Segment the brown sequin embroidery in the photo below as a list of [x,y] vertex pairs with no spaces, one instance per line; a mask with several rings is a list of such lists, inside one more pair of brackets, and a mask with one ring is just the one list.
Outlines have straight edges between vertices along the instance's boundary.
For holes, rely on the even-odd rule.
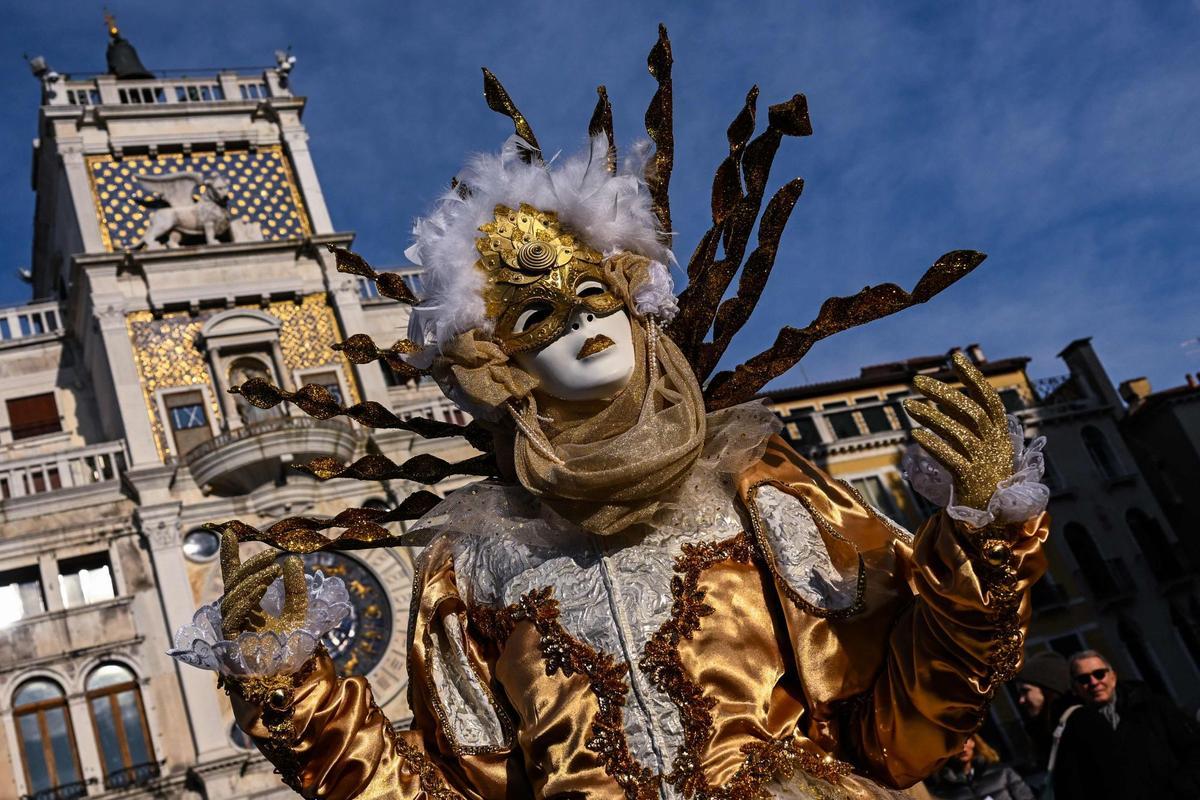
[[625,677],[629,666],[616,663],[612,656],[598,651],[570,636],[559,622],[559,607],[549,587],[528,592],[518,603],[501,609],[476,607],[471,610],[471,620],[484,637],[500,642],[506,641],[519,621],[529,621],[539,633],[539,643],[547,676],[559,673],[567,677],[579,673],[588,678],[591,691],[596,696],[599,707],[585,746],[602,758],[606,773],[613,777],[629,800],[654,800],[659,797],[660,778],[634,758],[629,750],[623,725],[623,710],[628,689]]
[[698,583],[703,572],[720,562],[750,563],[753,556],[749,538],[743,533],[722,542],[684,545],[675,567],[677,574],[672,581],[673,608],[671,616],[650,639],[639,665],[652,684],[670,698],[679,710],[683,728],[683,742],[666,779],[686,797],[702,800],[746,800],[765,796],[762,786],[774,777],[789,777],[797,766],[812,775],[834,783],[850,772],[850,766],[827,756],[822,757],[805,750],[794,737],[745,746],[746,761],[725,787],[710,786],[700,764],[700,755],[715,734],[711,710],[716,702],[685,672],[679,652],[680,641],[691,638],[700,626],[702,618],[715,612],[705,601]]
[[[447,787],[439,771],[426,754],[399,736],[392,725],[386,724],[384,728],[395,751],[417,777],[420,787],[426,797],[432,800],[461,800],[462,796]],[[378,708],[372,703],[373,710],[379,713]]]

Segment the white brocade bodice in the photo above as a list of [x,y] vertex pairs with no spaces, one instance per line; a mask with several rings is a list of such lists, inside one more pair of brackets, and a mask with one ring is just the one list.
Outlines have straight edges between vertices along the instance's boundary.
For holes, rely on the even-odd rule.
[[[558,605],[560,625],[575,639],[627,665],[627,692],[623,720],[630,753],[643,765],[662,775],[670,772],[684,733],[675,703],[652,685],[638,664],[649,641],[671,616],[674,566],[685,544],[720,542],[751,529],[751,520],[736,498],[735,477],[761,455],[761,445],[777,428],[772,413],[745,405],[733,410],[724,432],[737,431],[734,443],[720,431],[710,439],[704,455],[647,531],[598,537],[563,519],[521,487],[488,481],[458,490],[413,529],[412,535],[430,537],[427,554],[451,552],[459,592],[470,605],[511,606],[531,591],[550,588]],[[811,516],[787,494],[770,486],[756,496],[756,509],[777,567],[795,588],[821,604],[840,604],[853,594],[853,576],[840,576],[831,564]],[[434,681],[461,742],[487,745],[501,731],[487,700],[475,688],[456,685],[470,670],[453,667],[454,653],[434,657]],[[662,797],[677,797],[674,787],[663,781]]]

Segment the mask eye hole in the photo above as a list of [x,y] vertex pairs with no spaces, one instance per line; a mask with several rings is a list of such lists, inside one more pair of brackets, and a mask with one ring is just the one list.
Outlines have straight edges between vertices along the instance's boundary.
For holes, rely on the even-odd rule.
[[608,291],[606,286],[597,280],[585,280],[576,287],[576,295],[579,297],[586,297],[604,294]]
[[546,320],[553,313],[553,306],[545,302],[536,302],[524,307],[513,326],[514,333],[522,333],[536,326]]

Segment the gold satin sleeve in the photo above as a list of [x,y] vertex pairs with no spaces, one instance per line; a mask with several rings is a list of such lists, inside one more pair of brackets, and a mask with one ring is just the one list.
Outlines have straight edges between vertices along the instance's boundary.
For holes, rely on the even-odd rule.
[[[511,746],[507,743],[481,751],[457,746],[455,736],[439,709],[433,679],[429,673],[428,646],[445,632],[438,623],[442,614],[465,614],[454,586],[453,571],[448,557],[434,561],[435,567],[417,575],[409,658],[410,701],[414,711],[414,730],[397,732],[373,700],[368,682],[361,677],[341,678],[322,647],[296,675],[271,678],[251,678],[226,681],[238,724],[277,768],[286,784],[304,797],[337,800],[384,798],[391,800],[435,800],[527,797],[520,779],[509,781]],[[475,642],[466,643],[474,668],[485,682],[491,680],[488,660]]]
[[852,608],[824,611],[795,603],[778,574],[774,579],[809,713],[802,725],[811,738],[870,777],[894,788],[913,785],[933,773],[981,723],[993,693],[1018,670],[1031,611],[1028,590],[1046,569],[1041,547],[1049,531],[1047,514],[1002,532],[1006,545],[995,565],[983,556],[978,536],[940,511],[912,538],[876,513],[847,484],[835,481],[775,436],[761,462],[740,477],[740,491],[749,507],[756,487],[769,482],[796,496],[814,518],[835,563],[848,564],[846,547],[851,544],[860,558],[864,589]]

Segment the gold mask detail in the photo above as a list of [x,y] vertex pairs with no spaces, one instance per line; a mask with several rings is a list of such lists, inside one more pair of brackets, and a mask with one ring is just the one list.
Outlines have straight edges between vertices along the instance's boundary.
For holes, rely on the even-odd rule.
[[577,240],[573,233],[563,228],[554,213],[541,211],[523,202],[517,212],[503,205],[496,205],[494,221],[481,226],[480,231],[486,234],[475,241],[481,257],[476,266],[484,271],[487,277],[484,295],[486,313],[495,323],[495,339],[508,354],[543,348],[563,334],[573,311],[583,307],[597,316],[606,316],[623,308],[623,301],[611,289],[605,280],[601,254]]

